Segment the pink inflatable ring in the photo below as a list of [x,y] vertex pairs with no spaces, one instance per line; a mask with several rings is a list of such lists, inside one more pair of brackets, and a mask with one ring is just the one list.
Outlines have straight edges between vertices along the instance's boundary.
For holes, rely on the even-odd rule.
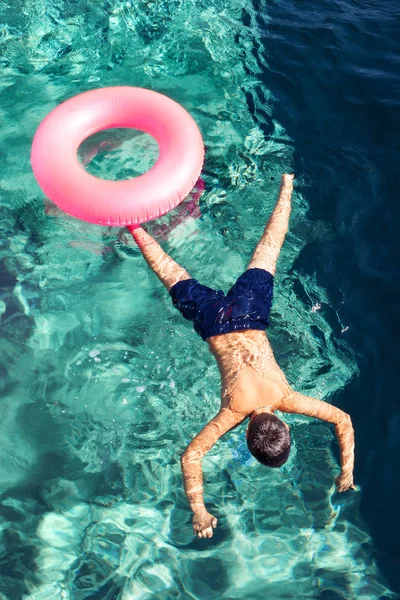
[[[204,148],[200,131],[191,116],[178,103],[163,95],[146,89],[130,87],[111,87],[85,92],[66,101],[56,108],[43,120],[34,137],[31,156],[32,167],[36,178],[44,193],[63,211],[75,217],[93,223],[116,226],[136,225],[161,216],[179,204],[191,190],[200,175],[204,157]],[[114,181],[102,180],[87,173],[77,158],[77,152],[80,145],[86,138],[103,129],[122,127],[139,129],[154,137],[159,147],[159,156],[155,165],[146,173],[130,180]]]

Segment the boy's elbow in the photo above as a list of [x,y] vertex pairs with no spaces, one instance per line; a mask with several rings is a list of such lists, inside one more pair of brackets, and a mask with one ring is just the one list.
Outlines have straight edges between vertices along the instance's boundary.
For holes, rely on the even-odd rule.
[[351,418],[349,414],[343,411],[342,412],[336,424],[339,425],[346,425],[352,427],[352,422]]
[[193,449],[189,445],[186,449],[182,454],[180,460],[182,468],[186,465],[199,461],[202,457],[202,453],[198,450]]
[[189,462],[191,462],[192,458],[192,455],[193,453],[189,446],[181,455],[180,460],[182,467]]

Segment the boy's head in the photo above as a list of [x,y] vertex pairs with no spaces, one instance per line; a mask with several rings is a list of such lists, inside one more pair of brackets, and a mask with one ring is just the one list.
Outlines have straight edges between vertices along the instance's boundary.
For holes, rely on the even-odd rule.
[[290,453],[291,439],[288,426],[272,413],[268,412],[255,413],[251,415],[247,433],[247,445],[252,455],[263,465],[276,468],[282,466],[286,461]]

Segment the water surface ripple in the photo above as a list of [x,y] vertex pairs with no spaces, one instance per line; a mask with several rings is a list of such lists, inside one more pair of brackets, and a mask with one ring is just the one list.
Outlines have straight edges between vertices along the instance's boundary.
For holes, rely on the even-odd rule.
[[[0,115],[1,211],[0,230],[1,408],[0,501],[1,534],[0,600],[168,599],[390,598],[389,586],[377,565],[369,527],[359,514],[361,493],[338,496],[332,486],[337,469],[337,450],[330,427],[295,416],[289,418],[295,449],[289,463],[280,472],[265,470],[248,455],[243,426],[221,441],[204,462],[207,502],[221,522],[212,541],[193,539],[178,458],[190,439],[218,408],[219,377],[207,349],[172,307],[167,296],[134,247],[124,245],[117,230],[91,226],[58,214],[37,188],[29,164],[30,142],[41,119],[62,100],[87,89],[120,84],[144,86],[167,94],[190,110],[202,130],[207,150],[200,209],[177,225],[176,212],[149,227],[178,261],[203,282],[226,289],[243,270],[274,203],[281,173],[294,168],[298,175],[291,226],[277,278],[271,337],[279,360],[296,389],[355,410],[361,372],[378,360],[373,320],[369,339],[360,323],[360,293],[350,275],[362,264],[367,274],[370,250],[360,232],[372,208],[363,206],[365,179],[357,178],[356,207],[348,185],[346,195],[338,194],[337,170],[344,161],[344,183],[358,168],[360,157],[352,142],[351,128],[358,119],[335,117],[329,125],[317,99],[332,107],[343,98],[337,86],[332,97],[327,93],[331,68],[314,78],[312,52],[307,70],[298,67],[319,26],[325,62],[346,61],[342,76],[368,83],[369,71],[353,73],[352,63],[341,58],[347,43],[330,8],[326,26],[317,8],[309,4],[310,18],[289,16],[290,6],[215,0],[154,2],[117,0],[28,0],[0,5]],[[154,148],[144,136],[115,131],[87,140],[79,156],[96,175],[114,178],[147,167],[143,152],[154,160]],[[380,181],[377,169],[366,176],[377,199]],[[338,149],[331,128],[347,142]],[[371,68],[375,76],[382,66],[377,57]],[[346,264],[337,278],[340,251]],[[383,9],[382,24],[391,19],[389,9]],[[369,486],[361,468],[360,484]],[[358,108],[356,87],[352,101]],[[378,277],[374,270],[364,277]]]

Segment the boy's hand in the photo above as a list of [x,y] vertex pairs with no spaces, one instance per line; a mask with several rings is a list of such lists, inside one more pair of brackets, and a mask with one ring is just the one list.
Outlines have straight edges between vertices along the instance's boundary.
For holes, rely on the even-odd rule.
[[356,490],[357,489],[353,482],[353,475],[352,473],[348,475],[342,473],[335,479],[336,487],[338,492],[343,492],[352,489],[352,490]]
[[194,513],[192,522],[193,526],[193,530],[195,535],[200,538],[211,538],[213,535],[213,530],[217,525],[217,519],[212,515],[204,508],[200,511]]

